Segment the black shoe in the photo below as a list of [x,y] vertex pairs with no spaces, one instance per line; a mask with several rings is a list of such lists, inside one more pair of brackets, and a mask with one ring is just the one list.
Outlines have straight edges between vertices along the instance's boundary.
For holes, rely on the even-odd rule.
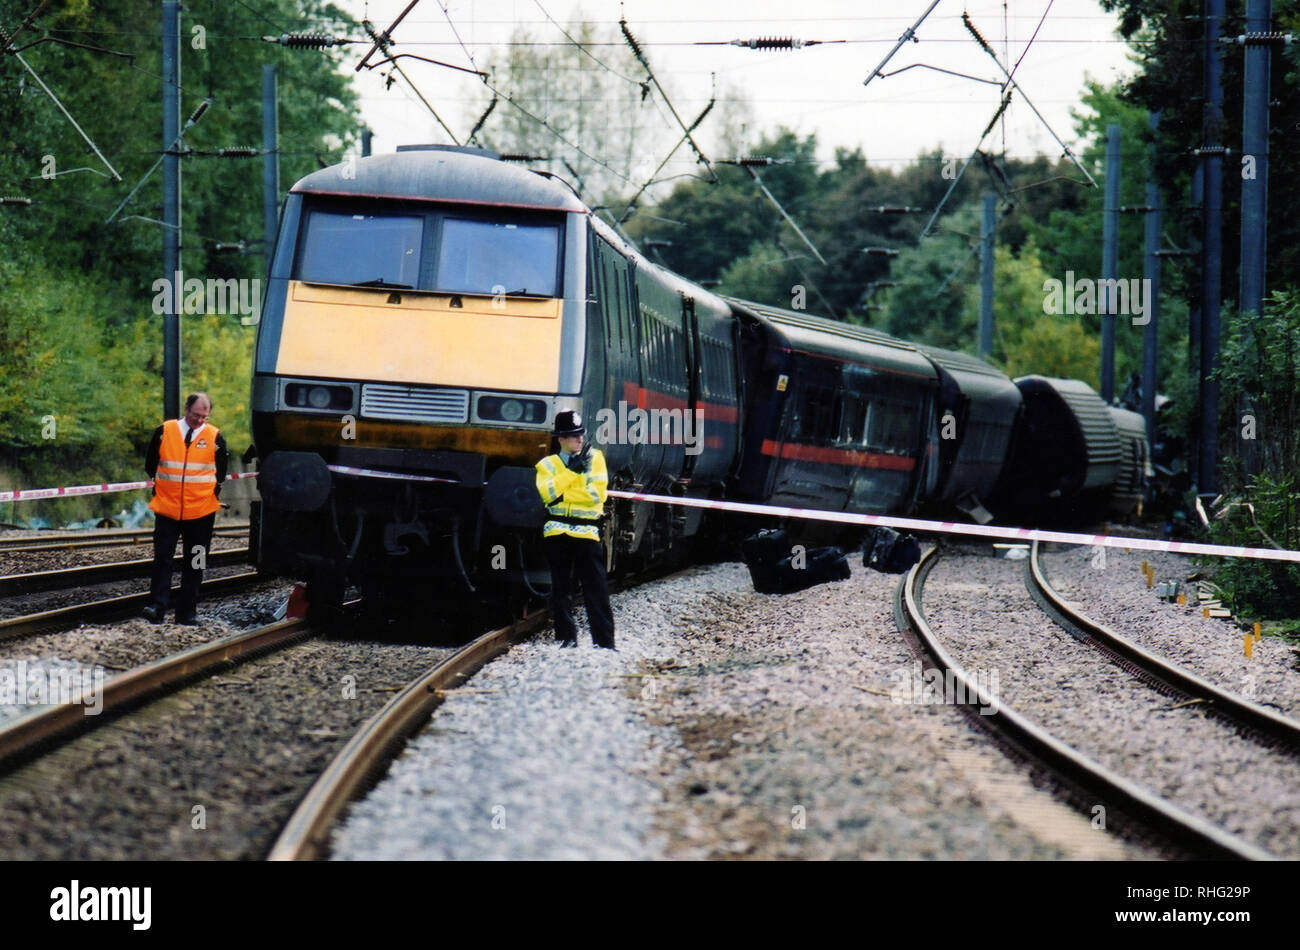
[[150,604],[143,608],[142,613],[143,618],[154,624],[160,624],[164,622],[164,610],[155,605]]
[[199,622],[196,613],[192,613],[182,616],[177,616],[176,621],[178,624],[190,626],[198,626]]
[[576,639],[569,639],[565,640],[560,640],[560,648],[564,649],[567,648],[576,648]]

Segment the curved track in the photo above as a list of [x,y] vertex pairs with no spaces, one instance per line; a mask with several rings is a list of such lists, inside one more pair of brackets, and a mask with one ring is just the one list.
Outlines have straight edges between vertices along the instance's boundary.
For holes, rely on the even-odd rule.
[[323,857],[327,851],[329,832],[350,801],[360,796],[382,774],[404,740],[418,730],[442,701],[444,691],[460,683],[492,659],[507,651],[511,645],[534,633],[548,619],[547,611],[539,611],[503,628],[486,633],[409,684],[361,727],[308,792],[269,853],[268,861],[306,861]]
[[1224,691],[1200,676],[1155,655],[1082,613],[1065,600],[1051,585],[1041,563],[1039,542],[1034,541],[1026,565],[1026,585],[1030,593],[1049,616],[1088,645],[1100,651],[1122,667],[1159,690],[1183,701],[1196,700],[1204,703],[1211,713],[1254,734],[1265,743],[1287,746],[1294,753],[1300,753],[1300,723],[1241,697]]
[[1114,806],[1110,811],[1116,827],[1139,834],[1152,830],[1179,849],[1202,859],[1270,860],[1273,856],[1159,797],[1068,746],[992,696],[953,657],[930,628],[921,607],[925,579],[939,559],[938,548],[931,548],[900,582],[895,594],[895,616],[901,630],[908,633],[928,664],[961,686],[956,692],[969,710],[982,709],[987,714],[970,717],[1024,756],[1045,767],[1071,787],[1084,789]]

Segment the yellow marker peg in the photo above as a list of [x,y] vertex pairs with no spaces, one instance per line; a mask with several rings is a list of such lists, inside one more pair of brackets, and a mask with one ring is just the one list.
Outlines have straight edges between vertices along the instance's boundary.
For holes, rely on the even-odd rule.
[[1146,573],[1146,588],[1149,590],[1153,588],[1154,584],[1154,571]]
[[1143,560],[1140,566],[1140,570],[1145,574],[1150,575],[1152,570],[1147,560]]
[[1243,643],[1245,657],[1250,658],[1252,657],[1253,649],[1253,638],[1251,634],[1247,633],[1244,638],[1244,645]]
[[1202,609],[1202,616],[1204,619],[1208,619],[1210,615],[1209,608],[1207,607]]
[[1177,596],[1177,603],[1180,605],[1186,605],[1186,593],[1180,592]]
[[1259,622],[1255,622],[1253,626],[1253,634],[1255,642],[1259,642],[1261,638],[1261,625]]

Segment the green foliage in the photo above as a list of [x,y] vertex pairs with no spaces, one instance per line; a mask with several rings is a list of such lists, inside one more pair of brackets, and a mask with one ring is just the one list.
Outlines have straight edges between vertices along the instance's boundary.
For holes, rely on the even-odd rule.
[[[142,452],[150,432],[161,420],[161,320],[152,313],[153,281],[161,274],[161,229],[148,220],[160,217],[161,170],[150,173],[161,147],[160,5],[123,0],[79,0],[49,5],[18,45],[51,36],[110,52],[40,41],[22,54],[122,176],[117,182],[14,56],[0,56],[0,194],[30,196],[32,205],[0,208],[0,482],[27,487],[142,478]],[[214,103],[184,137],[191,154],[182,161],[184,270],[188,277],[260,279],[266,274],[263,254],[217,256],[214,243],[244,240],[257,249],[263,234],[262,161],[200,156],[224,146],[260,146],[262,63],[278,66],[281,190],[316,167],[338,161],[357,134],[356,96],[339,66],[354,49],[292,50],[260,43],[260,34],[303,29],[353,36],[358,29],[336,5],[318,0],[260,0],[255,4],[201,2],[183,7],[181,22],[182,121],[209,95]],[[238,325],[238,317],[183,317],[182,386],[211,390],[231,447],[246,445],[251,331]],[[27,518],[115,511],[131,500],[119,495],[93,500],[22,503],[5,517]],[[37,3],[0,0],[0,26],[11,32]],[[111,225],[107,220],[138,183],[142,185]]]
[[[1222,364],[1217,373],[1223,417],[1219,443],[1224,452],[1225,493],[1230,500],[1227,517],[1212,522],[1211,535],[1217,543],[1300,549],[1300,440],[1296,430],[1300,422],[1300,290],[1274,291],[1262,316],[1227,314],[1221,352]],[[1300,617],[1300,566],[1278,562],[1225,559],[1215,577],[1237,611],[1260,617]],[[1250,476],[1242,460],[1250,435],[1259,450],[1262,471]],[[1238,415],[1237,406],[1246,406],[1247,420]]]
[[[1211,537],[1217,544],[1262,547],[1272,546],[1270,541],[1292,550],[1300,548],[1300,483],[1292,472],[1279,475],[1262,474],[1252,479],[1245,492],[1254,515],[1242,504],[1230,510],[1224,519],[1211,522]],[[1247,617],[1276,619],[1300,617],[1300,565],[1285,562],[1224,558],[1215,567],[1215,581],[1223,591],[1232,611]]]
[[182,317],[182,388],[186,391],[206,391],[213,402],[212,423],[220,428],[232,453],[240,454],[251,441],[249,398],[255,328],[242,326],[238,318],[226,315],[194,315]]

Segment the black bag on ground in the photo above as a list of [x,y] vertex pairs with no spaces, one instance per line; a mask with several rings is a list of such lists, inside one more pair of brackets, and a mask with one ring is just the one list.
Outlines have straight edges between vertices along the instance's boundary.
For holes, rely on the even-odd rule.
[[909,534],[902,534],[887,527],[876,527],[868,534],[863,546],[863,566],[885,573],[898,574],[906,572],[920,559],[921,549],[919,541]]
[[821,583],[850,578],[851,570],[845,555],[839,548],[831,546],[793,551],[783,530],[767,529],[742,541],[742,550],[756,591],[763,593],[790,593],[806,589]]

